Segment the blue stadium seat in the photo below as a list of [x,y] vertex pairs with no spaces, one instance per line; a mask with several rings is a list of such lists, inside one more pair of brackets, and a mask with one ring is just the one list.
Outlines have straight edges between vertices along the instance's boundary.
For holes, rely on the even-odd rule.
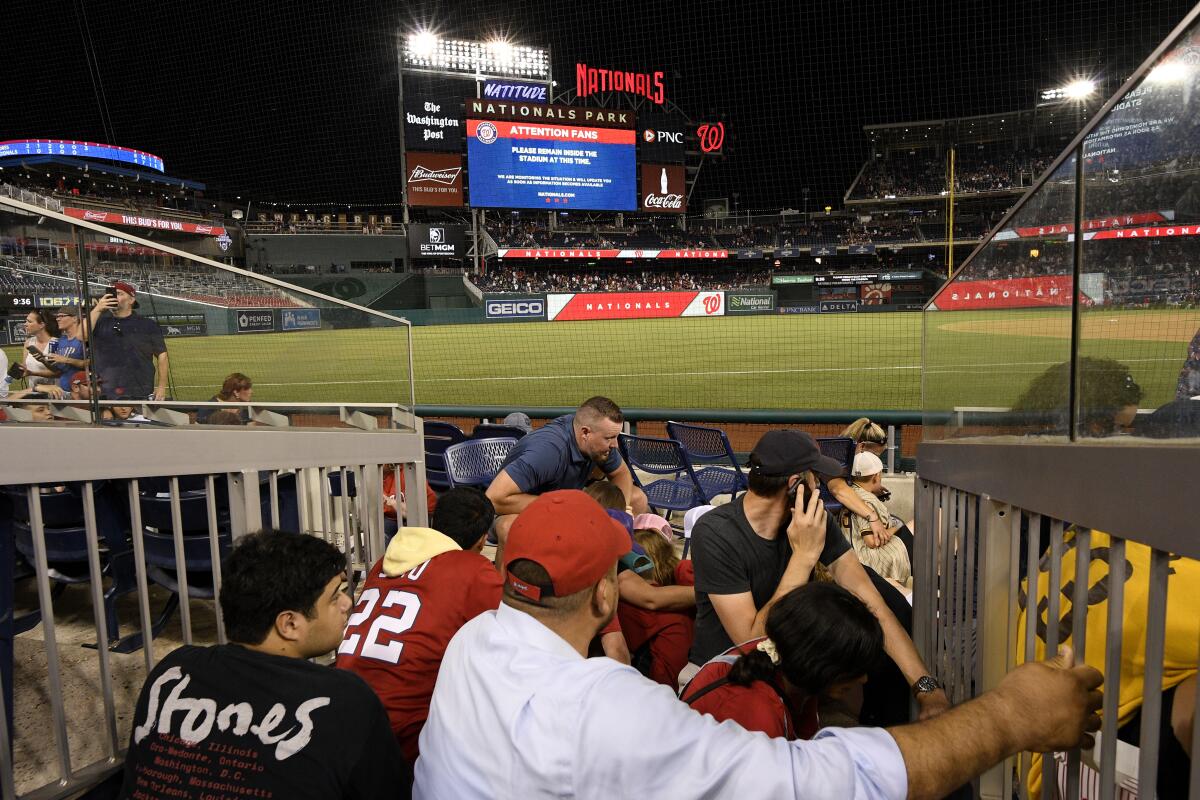
[[473,439],[448,447],[444,454],[447,477],[451,488],[458,486],[477,486],[485,489],[489,485],[516,444],[516,438]]
[[450,488],[451,484],[447,476],[444,454],[448,447],[466,441],[468,437],[461,429],[450,423],[427,419],[424,423],[424,448],[426,467],[426,479],[429,485],[437,491],[444,491]]
[[[666,425],[668,437],[680,442],[684,449],[684,455],[692,467],[706,503],[711,503],[713,497],[723,494],[734,496],[739,492],[747,490],[748,484],[725,433],[722,429],[669,421]],[[722,462],[723,466],[698,467],[699,464],[712,464]]]
[[522,428],[509,425],[486,423],[479,423],[472,431],[471,438],[475,439],[490,438],[508,438],[521,439],[526,435],[526,431]]
[[[164,606],[151,625],[151,637],[158,636],[179,606],[179,579],[176,561],[169,479],[162,478],[139,482],[139,490],[144,484],[163,491],[139,491],[139,503],[143,526],[143,541],[147,579],[171,592]],[[187,593],[190,598],[215,599],[213,571],[209,535],[208,499],[205,476],[181,476],[179,497],[180,523],[183,536],[183,556],[187,579]],[[215,482],[216,495],[215,503],[218,550],[222,560],[231,546],[232,533],[228,493],[224,476],[219,476]],[[295,475],[285,474],[277,479],[279,502],[279,528],[296,532],[299,528]],[[110,648],[116,652],[133,653],[143,645],[143,633],[139,631],[125,637]],[[265,476],[260,479],[260,507],[264,525],[270,526],[270,489]],[[201,488],[182,489],[184,485]]]
[[[635,484],[642,489],[651,508],[672,511],[684,511],[706,503],[702,490],[678,440],[619,434],[618,446],[623,459],[629,465]],[[635,470],[639,470],[655,475],[671,475],[674,477],[655,480],[644,485]]]
[[[822,454],[836,460],[844,466],[841,475],[835,477],[849,478],[857,446],[856,442],[851,437],[815,437]],[[827,511],[834,511],[842,509],[842,505],[829,491],[823,481],[820,485],[821,496]]]
[[[62,491],[43,490],[40,498],[47,563],[53,598],[60,596],[67,586],[89,582],[89,550],[84,522],[83,498],[72,485]],[[112,647],[119,639],[120,626],[116,605],[117,598],[136,590],[131,547],[126,536],[127,526],[117,513],[109,497],[109,487],[98,485],[94,494],[98,538],[104,549],[100,558],[102,574],[112,581],[103,595],[106,619],[107,646]],[[4,489],[12,508],[11,530],[16,551],[31,565],[35,563],[33,532],[26,490],[24,486],[9,486]],[[40,610],[15,619],[13,623],[16,634],[31,629],[41,621]]]

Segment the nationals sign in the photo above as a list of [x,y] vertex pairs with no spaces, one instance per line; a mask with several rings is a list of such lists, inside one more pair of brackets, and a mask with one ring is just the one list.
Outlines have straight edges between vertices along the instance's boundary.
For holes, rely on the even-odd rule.
[[728,258],[729,250],[686,250],[682,249],[662,250],[628,250],[585,248],[499,248],[496,253],[497,257],[503,259],[525,258],[590,259],[700,259],[707,260]]
[[591,67],[586,64],[578,63],[576,67],[576,96],[581,99],[598,92],[617,92],[640,95],[659,105],[666,101],[663,70],[650,73],[632,72]]
[[[1072,275],[1056,275],[1051,276],[952,282],[943,287],[933,299],[932,305],[939,310],[966,310],[1000,308],[1018,308],[1063,307],[1071,305]],[[1082,296],[1080,301],[1090,305],[1091,301]]]
[[571,321],[601,319],[633,319],[708,316],[723,316],[725,312],[724,292],[710,292],[682,291],[675,292],[552,294],[547,297],[547,319],[557,321]]
[[151,217],[68,207],[63,209],[65,214],[74,218],[100,223],[140,227],[177,232],[216,236],[224,235],[227,231],[223,226],[194,223]]

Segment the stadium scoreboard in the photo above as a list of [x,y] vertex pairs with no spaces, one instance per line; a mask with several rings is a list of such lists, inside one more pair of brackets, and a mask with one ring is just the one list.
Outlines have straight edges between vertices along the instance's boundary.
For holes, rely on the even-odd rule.
[[0,309],[11,309],[15,311],[34,309],[38,304],[36,297],[31,295],[10,295],[0,294]]
[[611,128],[542,122],[467,119],[469,188],[471,204],[477,207],[530,208],[561,210],[631,211],[637,209],[636,176],[636,134],[633,128]]

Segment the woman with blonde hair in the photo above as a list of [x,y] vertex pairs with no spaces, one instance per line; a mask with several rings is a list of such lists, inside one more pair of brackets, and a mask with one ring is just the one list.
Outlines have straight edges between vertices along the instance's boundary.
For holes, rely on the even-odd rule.
[[877,456],[883,456],[887,448],[887,435],[885,429],[881,426],[864,417],[856,420],[849,425],[841,432],[840,436],[853,439],[857,443],[856,452],[869,452]]

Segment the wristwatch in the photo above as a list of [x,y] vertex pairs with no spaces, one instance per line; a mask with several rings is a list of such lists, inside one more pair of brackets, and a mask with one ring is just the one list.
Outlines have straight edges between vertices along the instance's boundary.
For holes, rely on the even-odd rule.
[[940,682],[932,676],[926,675],[921,677],[912,685],[911,690],[914,697],[919,699],[920,695],[933,692],[943,688]]

